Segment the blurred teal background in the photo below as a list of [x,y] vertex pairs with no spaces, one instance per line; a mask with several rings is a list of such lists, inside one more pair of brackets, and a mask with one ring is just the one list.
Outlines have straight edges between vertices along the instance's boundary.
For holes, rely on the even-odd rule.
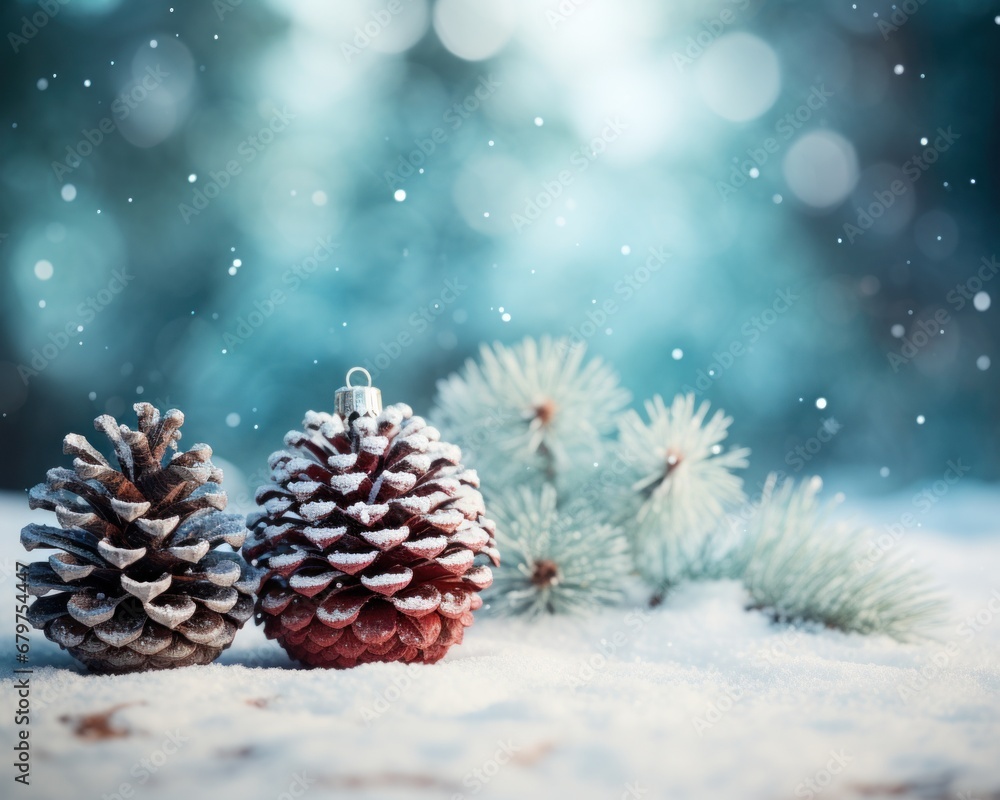
[[327,408],[348,367],[367,364],[386,398],[429,411],[436,382],[487,342],[548,334],[572,336],[614,365],[637,399],[692,388],[736,417],[731,439],[752,448],[753,477],[775,468],[794,475],[847,467],[879,489],[942,476],[947,459],[963,458],[979,479],[997,479],[998,390],[997,83],[1000,66],[1000,4],[985,2],[657,2],[646,0],[461,0],[116,2],[112,0],[5,2],[0,132],[0,413],[0,485],[21,490],[59,462],[63,434],[90,431],[93,417],[107,411],[129,425],[137,399],[186,411],[185,442],[205,441],[249,476],[310,408]]

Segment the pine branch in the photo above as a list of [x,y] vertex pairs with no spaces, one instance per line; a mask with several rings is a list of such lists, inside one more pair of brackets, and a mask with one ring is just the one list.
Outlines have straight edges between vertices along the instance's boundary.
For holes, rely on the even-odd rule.
[[645,404],[648,422],[633,411],[626,412],[620,423],[620,444],[631,460],[630,483],[619,494],[619,522],[629,531],[637,568],[646,581],[659,593],[686,578],[709,577],[718,557],[712,534],[719,526],[727,510],[743,501],[742,481],[732,470],[746,467],[749,450],[741,448],[724,451],[721,443],[726,439],[732,419],[719,410],[706,422],[709,404],[704,401],[696,411],[694,395],[679,395],[668,408],[658,395]]
[[776,619],[814,622],[845,631],[867,634],[882,633],[902,641],[916,637],[929,630],[943,618],[945,603],[925,574],[909,565],[901,554],[890,552],[873,565],[864,558],[869,540],[866,531],[829,521],[835,502],[822,507],[816,499],[823,483],[817,476],[796,486],[791,480],[779,485],[773,473],[765,484],[761,504],[749,522],[745,538],[733,555],[729,566],[734,577],[741,578],[749,593],[753,607],[771,612]]
[[555,488],[545,484],[539,492],[520,486],[489,500],[489,507],[497,522],[497,545],[503,554],[503,563],[495,572],[493,585],[486,597],[493,607],[504,614],[536,616],[548,613],[585,613],[620,600],[624,580],[631,566],[626,540],[619,529],[598,521],[588,514],[567,514],[559,508]]
[[584,362],[585,348],[563,339],[554,340],[544,337],[537,341],[529,338],[511,348],[498,343],[482,347],[479,361],[469,360],[461,371],[439,382],[436,406],[431,418],[444,435],[461,447],[468,463],[480,471],[489,487],[499,490],[512,486],[545,481],[566,488],[589,466],[602,458],[608,444],[607,435],[614,431],[619,414],[629,400],[629,393],[620,387],[617,375],[596,358]]

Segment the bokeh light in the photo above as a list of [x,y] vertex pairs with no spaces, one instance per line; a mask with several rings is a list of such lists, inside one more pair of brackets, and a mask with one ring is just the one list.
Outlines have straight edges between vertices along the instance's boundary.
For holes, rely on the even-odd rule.
[[[20,490],[57,461],[62,432],[85,429],[98,413],[126,414],[137,398],[186,410],[192,431],[248,477],[309,407],[325,408],[349,365],[389,361],[375,377],[385,396],[427,410],[438,382],[486,342],[594,329],[586,347],[614,365],[637,399],[691,389],[735,417],[732,438],[754,449],[754,470],[786,469],[785,455],[833,415],[841,426],[809,468],[864,466],[886,490],[933,474],[957,452],[979,452],[998,430],[996,351],[996,126],[985,125],[1000,57],[1000,27],[980,2],[925,3],[895,32],[878,26],[892,7],[823,3],[469,0],[264,1],[161,5],[73,0],[33,36],[0,53],[5,83],[0,191],[0,440],[17,458],[0,461],[0,482]],[[5,31],[17,31],[38,5],[20,0],[0,9]],[[989,448],[975,464],[978,478],[1000,477],[1000,448]],[[452,298],[429,323],[420,319],[443,295]],[[610,302],[616,311],[596,325],[589,316]],[[915,440],[917,414],[928,420]]]

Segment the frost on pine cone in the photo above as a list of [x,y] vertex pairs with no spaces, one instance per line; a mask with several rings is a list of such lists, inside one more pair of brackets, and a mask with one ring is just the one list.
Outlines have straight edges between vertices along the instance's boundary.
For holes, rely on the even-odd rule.
[[[50,548],[62,551],[27,567],[27,592],[38,596],[27,613],[30,622],[95,672],[122,673],[209,663],[231,644],[236,633],[251,616],[260,574],[237,553],[247,533],[242,516],[222,514],[227,498],[218,486],[223,473],[211,463],[212,448],[202,443],[161,463],[168,447],[176,450],[184,415],[174,408],[163,416],[149,403],[135,404],[139,430],[133,431],[106,414],[95,419],[95,427],[112,442],[119,468],[115,469],[82,435],[70,434],[64,439],[64,453],[74,456],[73,469],[55,468],[29,494],[29,507],[55,511],[60,528],[32,523],[21,530],[21,542],[27,549]],[[216,549],[225,542],[237,552]]]
[[298,454],[280,451],[270,457],[273,483],[260,487],[256,499],[263,508],[250,518],[251,535],[244,547],[244,555],[268,571],[257,605],[257,618],[269,639],[277,639],[292,657],[310,666],[344,668],[375,661],[435,662],[462,639],[464,628],[473,622],[472,612],[483,604],[478,592],[492,584],[492,570],[476,558],[480,553],[498,566],[494,523],[487,519],[476,473],[461,466],[459,447],[439,441],[439,432],[403,404],[389,405],[376,417],[309,412],[303,423],[305,432],[291,431],[284,442]]

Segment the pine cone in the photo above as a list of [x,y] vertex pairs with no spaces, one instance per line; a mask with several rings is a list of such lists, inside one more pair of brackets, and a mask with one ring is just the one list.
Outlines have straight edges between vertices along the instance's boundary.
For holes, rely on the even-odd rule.
[[270,457],[273,482],[258,489],[256,500],[263,508],[247,521],[252,532],[243,549],[246,557],[269,571],[257,603],[257,619],[268,638],[277,639],[292,657],[310,666],[345,668],[373,661],[435,662],[462,639],[464,628],[473,622],[472,612],[483,605],[478,592],[492,584],[491,568],[473,563],[478,553],[499,564],[494,538],[495,524],[487,519],[476,473],[461,466],[459,447],[439,441],[439,433],[403,403],[386,407],[377,418],[352,414],[348,423],[339,415],[309,412],[304,421],[305,432],[291,431],[284,441],[302,455],[279,451]]
[[[176,449],[184,414],[170,409],[164,417],[149,403],[135,404],[139,430],[134,432],[105,414],[94,423],[112,442],[120,469],[116,469],[82,436],[72,433],[64,439],[64,453],[74,455],[73,469],[58,468],[48,471],[46,481],[30,490],[29,507],[53,510],[62,529],[32,523],[21,531],[21,542],[27,549],[52,548],[64,551],[27,567],[28,593],[39,596],[29,608],[29,621],[95,672],[120,673],[209,663],[219,656],[253,612],[253,597],[263,575],[247,564],[238,551],[247,535],[243,516],[222,514],[227,498],[218,486],[223,473],[211,463],[212,449],[204,443],[172,456],[166,466],[161,465],[166,448]],[[223,541],[236,549],[236,553],[217,549]]]

